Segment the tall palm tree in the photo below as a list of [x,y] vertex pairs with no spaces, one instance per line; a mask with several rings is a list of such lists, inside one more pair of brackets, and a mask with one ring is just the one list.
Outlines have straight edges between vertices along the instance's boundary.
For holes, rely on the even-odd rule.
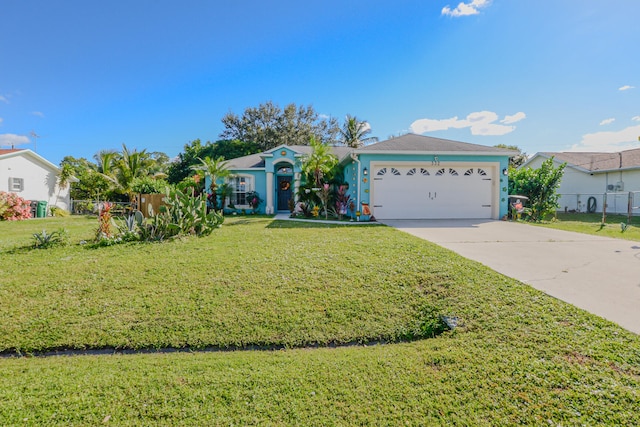
[[368,143],[377,142],[379,138],[366,135],[371,134],[371,128],[367,122],[358,120],[355,116],[347,115],[344,123],[341,129],[339,130],[341,141],[346,145],[353,148],[359,148]]
[[191,166],[192,170],[204,172],[204,175],[210,179],[210,187],[214,210],[217,209],[217,196],[216,191],[218,186],[217,181],[231,175],[229,168],[229,162],[224,160],[222,156],[213,159],[207,155],[204,159],[199,157],[197,158],[201,164]]

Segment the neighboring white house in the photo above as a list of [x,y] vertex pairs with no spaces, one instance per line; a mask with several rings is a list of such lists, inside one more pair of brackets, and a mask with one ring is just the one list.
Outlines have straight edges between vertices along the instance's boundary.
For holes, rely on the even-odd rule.
[[66,185],[63,189],[58,187],[58,177],[60,170],[57,166],[29,149],[0,149],[0,191],[15,193],[28,201],[46,201],[49,206],[57,206],[68,211],[70,204],[70,185]]
[[[539,168],[544,161],[552,157],[556,166],[566,162],[567,165],[558,192],[561,196],[559,200],[560,210],[587,212],[590,208],[596,212],[602,212],[605,196],[607,205],[607,212],[627,214],[629,202],[631,196],[632,207],[640,207],[640,148],[612,153],[588,152],[538,152],[520,167]],[[633,214],[640,214],[640,209],[634,209]]]

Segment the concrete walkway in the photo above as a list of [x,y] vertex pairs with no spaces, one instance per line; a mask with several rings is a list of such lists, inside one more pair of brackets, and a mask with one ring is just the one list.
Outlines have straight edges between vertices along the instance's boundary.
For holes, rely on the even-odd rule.
[[594,236],[511,222],[482,220],[387,220],[385,224],[432,242],[454,251],[465,257],[479,262],[505,275],[519,280],[562,300],[612,321],[640,335],[640,242]]

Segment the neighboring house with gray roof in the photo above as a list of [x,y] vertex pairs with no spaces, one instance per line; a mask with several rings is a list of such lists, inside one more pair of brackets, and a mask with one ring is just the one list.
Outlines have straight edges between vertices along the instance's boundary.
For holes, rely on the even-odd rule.
[[[508,213],[507,190],[508,186],[506,173],[509,157],[518,153],[511,150],[412,134],[408,134],[357,149],[341,146],[331,147],[344,171],[344,179],[348,187],[348,193],[364,221],[373,216],[379,219],[435,219],[464,218],[499,219]],[[305,156],[311,153],[311,146],[291,146],[283,145],[264,152],[230,160],[229,167],[233,175],[229,181],[234,189],[234,194],[229,201],[238,209],[249,208],[245,195],[251,191],[256,191],[265,202],[258,209],[262,213],[288,212],[289,200],[297,200],[296,196],[301,184],[301,165]]]
[[560,210],[585,212],[590,208],[596,212],[602,212],[605,196],[607,205],[607,212],[624,214],[628,212],[629,195],[631,192],[632,206],[638,206],[640,201],[640,148],[611,153],[591,152],[538,152],[520,167],[538,168],[546,159],[553,158],[556,165],[567,163],[558,192],[561,196],[559,201]]

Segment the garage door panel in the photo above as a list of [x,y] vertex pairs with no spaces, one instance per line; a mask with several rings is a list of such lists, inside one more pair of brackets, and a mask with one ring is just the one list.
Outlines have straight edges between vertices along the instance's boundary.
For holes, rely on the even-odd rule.
[[408,167],[400,165],[377,166],[372,182],[373,212],[376,217],[382,219],[434,219],[457,218],[492,218],[492,179],[491,174],[481,167],[468,168],[430,167]]

